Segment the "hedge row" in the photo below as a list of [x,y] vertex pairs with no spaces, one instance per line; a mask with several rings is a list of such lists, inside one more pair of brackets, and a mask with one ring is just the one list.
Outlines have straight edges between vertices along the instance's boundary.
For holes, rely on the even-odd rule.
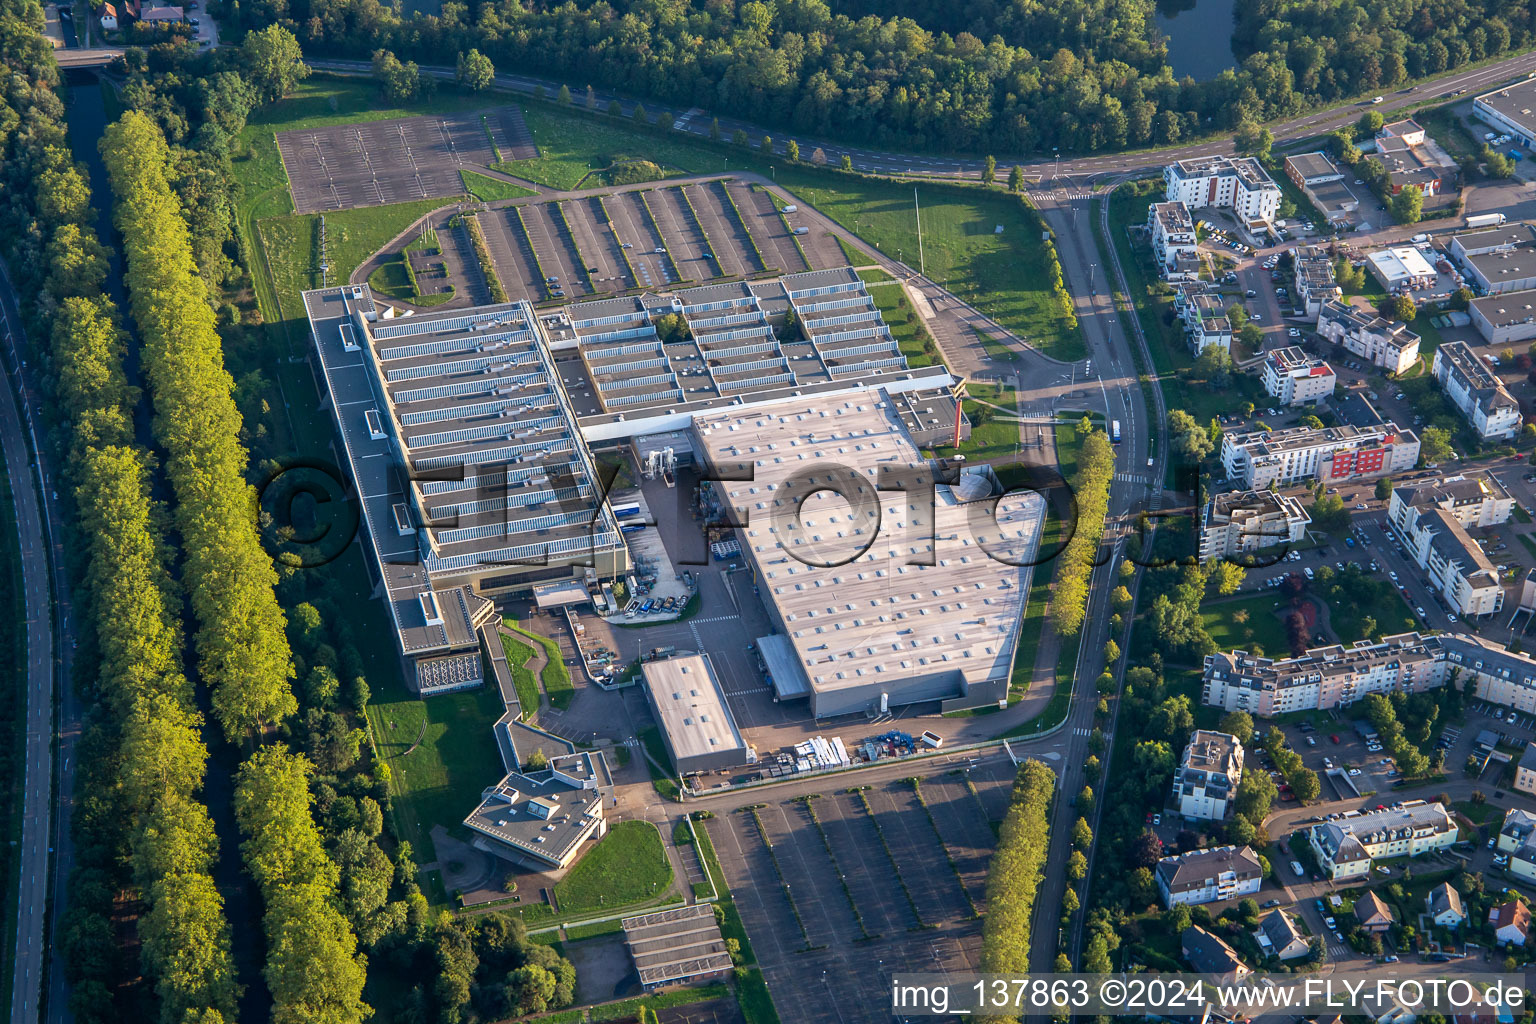
[[471,239],[472,246],[494,304],[509,302],[508,296],[498,277],[476,214],[472,214],[462,219]]

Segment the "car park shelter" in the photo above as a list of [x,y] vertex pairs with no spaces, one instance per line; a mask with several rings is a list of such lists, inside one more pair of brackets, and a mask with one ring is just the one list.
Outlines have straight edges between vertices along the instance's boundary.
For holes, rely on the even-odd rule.
[[636,965],[642,985],[648,989],[664,985],[721,976],[731,971],[732,964],[711,904],[702,903],[623,919],[621,923],[625,943]]

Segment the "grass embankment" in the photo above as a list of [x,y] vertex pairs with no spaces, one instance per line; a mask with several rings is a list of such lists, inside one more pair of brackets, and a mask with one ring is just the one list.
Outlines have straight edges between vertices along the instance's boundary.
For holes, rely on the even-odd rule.
[[546,657],[546,665],[541,669],[539,678],[552,706],[558,710],[568,709],[575,694],[574,684],[558,643],[551,639],[530,631],[522,624],[511,618],[505,618],[502,623],[507,629],[539,645]]
[[461,168],[459,173],[466,192],[474,198],[484,202],[493,202],[501,200],[530,197],[538,194],[536,191],[516,184]]
[[532,718],[540,707],[540,693],[538,683],[526,666],[535,653],[533,648],[517,639],[504,629],[500,634],[504,650],[511,669],[518,698],[525,720]]

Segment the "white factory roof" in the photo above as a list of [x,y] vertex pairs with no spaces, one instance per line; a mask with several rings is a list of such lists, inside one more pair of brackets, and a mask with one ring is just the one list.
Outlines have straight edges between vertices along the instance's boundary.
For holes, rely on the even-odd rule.
[[[1010,666],[1031,555],[1040,528],[1043,502],[1036,493],[1014,495],[998,504],[995,521],[980,511],[991,503],[963,504],[945,484],[933,484],[931,504],[923,486],[891,491],[880,471],[901,470],[931,480],[929,467],[882,396],[870,392],[835,401],[802,398],[725,413],[698,416],[694,425],[711,465],[745,464],[752,478],[723,484],[743,523],[742,544],[757,568],[764,599],[776,607],[799,663],[817,693],[957,672],[971,685],[1006,674]],[[860,506],[856,509],[840,494],[811,488],[839,481]],[[796,501],[782,488],[797,478]],[[982,545],[1020,564],[1010,566]]]
[[1433,278],[1437,275],[1434,268],[1417,248],[1410,246],[1396,246],[1370,253],[1367,257],[1376,267],[1385,280],[1392,281],[1414,278]]
[[729,709],[722,689],[707,657],[699,653],[646,662],[642,666],[643,681],[679,762],[692,757],[715,755],[745,748],[745,744]]

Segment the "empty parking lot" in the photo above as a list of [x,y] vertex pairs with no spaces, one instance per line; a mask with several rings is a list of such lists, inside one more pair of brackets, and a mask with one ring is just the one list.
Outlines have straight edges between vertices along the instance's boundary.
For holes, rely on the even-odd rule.
[[519,109],[509,107],[449,116],[430,116],[349,124],[279,133],[277,143],[290,184],[296,213],[312,213],[464,194],[459,168],[486,167],[496,162],[498,152],[503,159],[521,159],[537,155]]
[[853,793],[845,791],[858,775],[829,779],[817,797],[802,799],[763,791],[756,807],[720,813],[706,823],[754,947],[784,1020],[889,1022],[888,976],[899,971],[975,971],[981,927],[971,907],[980,909],[987,861],[995,841],[988,820],[1002,817],[1013,772],[1006,759],[983,764],[966,775],[946,766],[936,766],[920,785],[927,812],[906,780],[879,783]]

